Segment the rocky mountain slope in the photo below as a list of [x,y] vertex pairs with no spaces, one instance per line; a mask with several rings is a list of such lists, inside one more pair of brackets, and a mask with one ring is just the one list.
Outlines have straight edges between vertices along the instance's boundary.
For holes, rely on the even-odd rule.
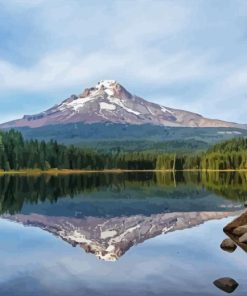
[[247,126],[234,123],[225,122],[220,120],[207,119],[198,114],[186,111],[174,109],[150,102],[130,93],[122,86],[114,80],[102,80],[95,86],[84,90],[79,96],[73,95],[59,104],[41,113],[34,115],[26,115],[21,119],[16,120],[0,125],[0,128],[21,127],[27,126],[33,128],[49,125],[53,125],[82,122],[90,124],[95,123],[106,123],[106,122],[138,125],[143,124],[148,124],[175,127],[215,127],[238,128],[247,128]]

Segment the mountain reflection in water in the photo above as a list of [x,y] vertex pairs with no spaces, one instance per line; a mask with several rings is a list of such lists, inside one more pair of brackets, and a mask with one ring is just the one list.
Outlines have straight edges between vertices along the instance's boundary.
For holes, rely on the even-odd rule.
[[115,261],[126,252],[129,248],[146,240],[171,231],[179,230],[189,228],[200,224],[209,220],[223,218],[228,216],[231,212],[193,212],[175,213],[157,214],[148,217],[141,215],[126,217],[102,218],[89,217],[83,219],[59,217],[50,217],[34,214],[26,215],[4,216],[9,220],[21,223],[25,225],[36,226],[41,228],[63,239],[74,246],[79,245],[86,251],[96,255],[100,259],[108,261]]
[[98,258],[110,261],[115,261],[131,247],[146,240],[167,232],[193,227],[211,219],[217,219],[229,216],[242,209],[242,202],[247,196],[246,175],[237,173],[210,173],[206,174],[194,173],[184,173],[141,173],[64,175],[58,176],[45,175],[33,177],[29,176],[6,176],[0,177],[0,210],[3,218],[27,225],[39,227],[59,237],[73,245],[79,245],[88,252],[95,254]]

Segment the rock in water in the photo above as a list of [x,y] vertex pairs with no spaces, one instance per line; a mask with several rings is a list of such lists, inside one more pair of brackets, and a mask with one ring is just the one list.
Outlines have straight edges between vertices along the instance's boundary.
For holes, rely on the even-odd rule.
[[247,233],[246,233],[240,237],[239,240],[240,243],[247,243]]
[[221,278],[214,281],[214,285],[221,290],[228,293],[232,293],[238,286],[239,285],[234,279],[226,277],[227,278]]
[[245,207],[247,207],[247,200],[244,204]]
[[234,229],[233,232],[234,235],[241,236],[246,233],[247,233],[247,225],[242,225],[244,226],[240,226]]
[[235,243],[230,239],[226,239],[224,240],[223,240],[220,246],[223,250],[231,253],[234,252],[237,247]]

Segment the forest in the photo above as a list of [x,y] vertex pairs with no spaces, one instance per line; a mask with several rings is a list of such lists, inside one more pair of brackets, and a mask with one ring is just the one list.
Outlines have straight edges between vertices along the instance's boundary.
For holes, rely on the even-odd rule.
[[187,152],[183,153],[152,151],[148,150],[144,151],[128,152],[119,150],[115,151],[101,152],[89,148],[77,147],[73,145],[68,146],[60,144],[53,140],[47,141],[29,140],[25,140],[19,131],[11,130],[6,132],[0,131],[0,170],[5,171],[15,170],[34,169],[46,170],[53,169],[86,170],[121,169],[128,170],[230,170],[247,169],[247,138],[236,138],[214,145],[205,152],[191,153]]

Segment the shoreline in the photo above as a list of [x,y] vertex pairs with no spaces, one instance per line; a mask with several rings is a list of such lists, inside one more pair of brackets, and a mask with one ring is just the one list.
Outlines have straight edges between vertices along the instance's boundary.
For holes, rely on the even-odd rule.
[[95,170],[82,170],[60,169],[52,169],[48,170],[32,169],[25,169],[27,170],[7,171],[0,171],[0,176],[9,175],[28,175],[32,176],[39,175],[60,175],[81,174],[89,174],[102,173],[100,174],[107,173],[116,173],[120,174],[125,173],[129,173],[133,172],[136,173],[155,172],[166,173],[187,172],[192,172],[190,173],[197,172],[203,173],[222,172],[246,172],[247,174],[247,169],[240,169],[232,170],[234,169],[224,170],[201,170],[197,169],[175,170],[155,170],[157,169],[151,170],[139,170],[117,169]]

